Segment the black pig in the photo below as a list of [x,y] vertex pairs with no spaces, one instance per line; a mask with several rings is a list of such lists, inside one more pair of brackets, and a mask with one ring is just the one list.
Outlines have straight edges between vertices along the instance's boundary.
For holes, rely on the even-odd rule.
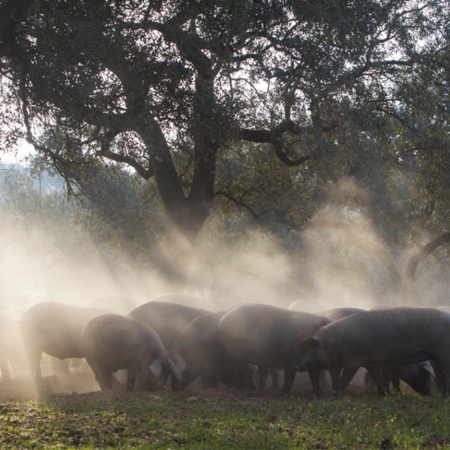
[[[130,312],[127,316],[128,317],[148,325],[157,332],[170,356],[173,356],[174,346],[175,342],[181,330],[193,320],[211,312],[205,309],[196,308],[176,303],[155,301],[151,301],[137,307]],[[165,370],[162,376],[154,380],[154,389],[161,389],[166,382],[169,376],[169,372]]]
[[[180,371],[170,359],[158,334],[150,327],[134,320],[117,314],[105,314],[91,319],[81,333],[81,344],[88,363],[94,372],[96,378],[102,390],[112,389],[112,374],[119,369],[127,369],[127,390],[133,390],[138,372],[142,375],[144,386],[150,381],[150,373],[157,377],[161,375],[165,366],[180,379]],[[146,388],[152,388],[148,383]]]
[[[235,308],[224,316],[219,322],[218,331],[219,337],[226,351],[235,358],[243,362],[267,368],[279,368],[285,370],[285,378],[282,390],[283,395],[289,394],[296,374],[295,364],[300,360],[301,356],[297,345],[299,341],[311,336],[320,328],[332,322],[330,319],[312,314],[284,309],[269,305],[259,304],[246,304]],[[309,372],[313,387],[314,395],[321,395],[321,390],[319,384],[319,371],[313,370]]]
[[313,370],[343,367],[336,394],[340,397],[359,367],[366,367],[372,377],[380,395],[385,395],[386,391],[380,367],[385,366],[416,363],[430,359],[436,363],[442,372],[444,382],[442,388],[444,396],[448,395],[450,388],[450,315],[432,308],[397,307],[385,310],[368,311],[352,315],[329,325],[316,332],[314,336],[299,344],[300,350],[306,354],[296,368],[300,370]]
[[250,365],[240,362],[231,356],[224,348],[217,334],[217,327],[220,320],[227,312],[218,312],[196,318],[181,331],[175,343],[174,350],[174,361],[178,367],[182,369],[182,378],[181,383],[176,383],[175,389],[183,389],[199,376],[204,388],[218,387],[219,381],[227,386],[237,388],[255,388],[252,377],[253,373]]

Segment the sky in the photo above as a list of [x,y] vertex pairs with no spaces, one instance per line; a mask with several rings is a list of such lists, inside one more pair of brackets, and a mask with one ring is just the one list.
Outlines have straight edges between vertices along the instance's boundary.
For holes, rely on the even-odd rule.
[[29,144],[24,141],[18,144],[20,145],[17,152],[10,151],[12,152],[0,152],[0,163],[5,164],[25,164],[25,159],[29,156],[35,153],[34,147],[30,144]]

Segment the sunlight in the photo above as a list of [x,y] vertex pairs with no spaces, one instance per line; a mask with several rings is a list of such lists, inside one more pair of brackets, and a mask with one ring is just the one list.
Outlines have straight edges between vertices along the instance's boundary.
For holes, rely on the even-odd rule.
[[36,152],[33,146],[25,141],[26,140],[22,140],[18,142],[17,147],[9,151],[4,151],[0,153],[0,164],[17,164],[26,165],[28,158],[35,154]]

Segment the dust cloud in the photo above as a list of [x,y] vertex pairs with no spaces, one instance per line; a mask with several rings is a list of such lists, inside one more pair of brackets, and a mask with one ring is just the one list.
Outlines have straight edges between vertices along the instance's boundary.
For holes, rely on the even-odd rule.
[[[379,304],[398,304],[391,281],[385,268],[378,258],[355,243],[355,239],[344,229],[322,226],[305,226],[300,230],[289,231],[290,236],[277,236],[257,227],[238,233],[230,232],[217,214],[212,214],[202,230],[195,249],[183,248],[184,253],[194,250],[186,266],[187,280],[181,290],[165,282],[155,266],[149,264],[141,265],[119,251],[108,251],[88,233],[78,227],[73,228],[66,222],[54,225],[49,229],[31,220],[0,210],[0,289],[2,312],[17,320],[28,307],[36,303],[55,300],[80,306],[97,306],[114,309],[119,300],[128,299],[129,303],[118,312],[125,314],[134,307],[167,293],[176,292],[201,298],[198,306],[215,311],[221,311],[242,303],[266,303],[286,308],[296,301],[304,302],[302,310],[319,311],[339,307],[357,307],[366,309]],[[414,303],[435,306],[449,304],[449,275],[439,262],[432,259],[418,269]],[[356,212],[346,211],[347,217],[351,217],[366,233],[358,237],[359,241],[373,242],[382,245],[381,240]],[[342,221],[342,209],[326,207],[317,213],[308,223],[313,224],[325,220]],[[52,374],[52,367],[45,373],[45,367],[52,363],[44,359],[44,373]],[[400,275],[405,265],[404,258],[398,268]],[[287,246],[286,239],[296,244]]]
[[[300,300],[316,304],[317,310],[343,306],[367,308],[377,304],[397,304],[391,280],[385,268],[378,258],[354,242],[345,230],[322,226],[307,226],[295,233],[297,248],[293,251],[291,247],[287,249],[280,238],[256,228],[237,235],[224,235],[224,229],[217,229],[218,217],[211,217],[200,235],[197,246],[186,270],[187,280],[180,292],[208,299],[210,309],[218,310],[242,303],[264,303],[287,307],[293,302]],[[59,230],[55,226],[49,231],[31,223],[23,223],[0,211],[0,302],[6,310],[53,299],[87,307],[101,297],[114,297],[129,298],[137,305],[163,294],[180,291],[180,287],[171,287],[161,276],[156,267],[147,264],[142,266],[123,254],[107,252],[87,233],[65,227]],[[436,260],[431,259],[418,269],[414,302],[432,305],[445,304],[450,290],[447,273]],[[357,239],[383,245],[371,228],[365,225],[365,234]],[[319,213],[309,223],[323,222],[323,214]],[[400,261],[398,269],[401,276],[406,261]]]

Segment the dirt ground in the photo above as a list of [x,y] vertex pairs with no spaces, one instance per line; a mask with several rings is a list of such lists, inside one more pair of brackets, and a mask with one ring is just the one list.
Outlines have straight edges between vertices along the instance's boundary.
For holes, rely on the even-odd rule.
[[100,390],[93,374],[87,371],[82,373],[74,373],[70,374],[45,376],[41,384],[37,387],[33,380],[27,377],[22,377],[14,378],[8,381],[3,380],[0,384],[0,398],[5,399],[16,400],[20,399],[35,398],[46,394],[69,393],[85,393]]
[[[100,388],[90,368],[80,360],[72,360],[70,368],[59,375],[55,375],[54,366],[48,361],[43,363],[43,381],[37,386],[31,378],[20,374],[9,381],[1,380],[0,385],[0,399],[9,400],[20,400],[31,399],[48,395],[67,394],[82,394],[100,392]],[[198,378],[183,392],[177,393],[181,397],[199,394],[203,396],[227,396],[236,394],[235,389],[228,389],[224,386],[214,389],[204,390]],[[306,373],[297,374],[292,390],[293,395],[312,395],[309,377]],[[120,371],[115,374],[113,390],[117,393],[126,391],[126,371]],[[348,389],[348,393],[358,393],[366,390],[363,379],[363,373],[357,375]],[[252,390],[247,393],[256,397],[276,397],[280,395],[280,389],[269,387],[262,391]],[[326,393],[331,393],[329,386],[330,380],[325,379],[322,385]],[[284,379],[281,373],[280,378],[280,387]]]

